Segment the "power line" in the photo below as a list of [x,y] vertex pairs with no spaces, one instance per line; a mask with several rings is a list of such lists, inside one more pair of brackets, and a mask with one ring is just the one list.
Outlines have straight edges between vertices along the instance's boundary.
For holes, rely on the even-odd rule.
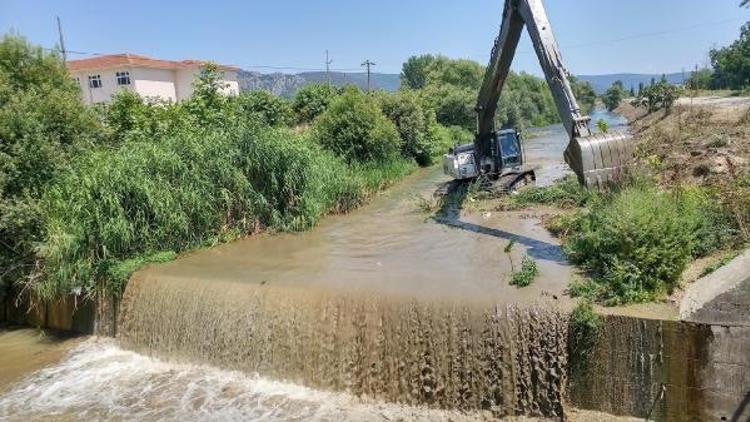
[[[607,40],[595,41],[585,43],[566,45],[560,47],[564,49],[573,49],[601,45],[607,45],[635,39],[645,38],[664,35],[686,31],[707,26],[714,26],[725,23],[742,20],[743,21],[747,19],[741,18],[735,17],[711,22],[707,21],[688,26],[670,29],[668,30],[636,34]],[[533,50],[519,51],[518,54],[527,54],[534,53]]]

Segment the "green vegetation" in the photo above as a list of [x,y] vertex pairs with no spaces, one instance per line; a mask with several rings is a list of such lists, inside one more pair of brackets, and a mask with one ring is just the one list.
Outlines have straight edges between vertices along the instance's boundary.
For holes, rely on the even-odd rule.
[[670,84],[666,81],[666,77],[658,82],[644,88],[640,94],[630,103],[635,107],[644,107],[651,113],[664,109],[666,112],[670,112],[673,105],[680,95],[681,91],[679,87]]
[[582,207],[589,201],[594,194],[592,191],[582,187],[574,176],[569,176],[550,186],[541,187],[533,186],[519,191],[518,193],[507,198],[506,208],[511,209],[518,209],[532,204],[553,205],[562,208]]
[[730,45],[725,47],[711,50],[709,54],[714,72],[712,76],[712,80],[711,87],[715,89],[727,88],[734,89],[744,89],[750,86],[750,63],[747,58],[750,50],[750,23],[746,23],[741,29],[740,37]]
[[537,265],[535,261],[527,255],[525,255],[522,260],[520,271],[512,273],[510,282],[509,284],[520,288],[529,286],[539,273]]
[[[424,55],[411,57],[403,66],[401,76],[403,90],[417,90],[426,107],[435,111],[437,121],[444,126],[457,126],[469,131],[475,130],[475,110],[477,94],[484,77],[485,68],[478,63],[467,60],[452,60],[443,56]],[[524,73],[518,74],[511,71],[498,104],[497,117],[497,127],[518,127],[541,126],[557,122],[559,119],[551,93],[544,80]],[[588,83],[571,78],[573,88],[580,103],[586,112],[593,108],[596,98],[594,91]]]
[[[19,36],[5,36],[0,43],[0,247],[0,295],[12,284],[20,285],[47,300],[75,292],[91,295],[100,289],[119,292],[132,272],[146,263],[167,261],[182,251],[209,245],[264,230],[306,230],[328,213],[345,212],[363,203],[370,195],[412,171],[416,160],[426,163],[423,151],[434,151],[430,142],[441,142],[455,130],[438,126],[427,112],[403,98],[383,101],[401,122],[399,129],[383,114],[379,100],[351,88],[340,95],[315,85],[302,91],[293,105],[264,91],[230,97],[224,95],[216,66],[206,66],[197,79],[192,99],[175,104],[148,102],[132,93],[119,92],[110,104],[87,108],[81,103],[79,89],[69,76],[58,55],[32,46]],[[298,122],[315,122],[309,131],[289,127]]]
[[592,299],[611,305],[633,302],[648,301],[673,290],[688,262],[720,247],[732,234],[729,220],[723,210],[719,209],[705,191],[696,188],[671,191],[664,191],[646,182],[640,182],[616,191],[596,197],[589,203],[588,210],[557,222],[566,233],[565,248],[571,261],[589,270],[592,275],[591,286],[579,286],[573,292],[584,293]]
[[596,123],[597,129],[598,129],[600,133],[607,133],[609,129],[609,125],[608,124],[605,120],[601,119],[599,119]]
[[434,112],[423,107],[417,94],[412,91],[402,91],[392,95],[380,95],[379,100],[381,109],[387,118],[395,125],[401,140],[401,154],[405,157],[413,157],[419,165],[426,166],[432,164],[436,156],[445,152],[453,145],[450,136],[446,137],[439,127]]
[[326,84],[312,83],[305,86],[298,91],[295,96],[292,103],[292,107],[299,123],[311,123],[320,115],[325,112],[331,103],[341,92],[340,88],[332,87]]
[[247,115],[255,115],[259,118],[261,122],[269,126],[276,127],[288,126],[294,119],[291,106],[287,101],[266,91],[254,91],[252,92],[241,93],[237,99],[241,112]]
[[69,158],[96,141],[100,127],[93,112],[80,103],[78,87],[70,78],[59,57],[29,44],[22,38],[6,34],[0,42],[0,299],[5,293],[6,287],[30,273],[37,265],[35,251],[45,234],[40,200],[49,185],[68,169]]
[[609,87],[603,96],[602,95],[602,100],[604,104],[609,111],[615,110],[620,104],[627,94],[625,90],[624,86],[622,82],[618,80],[614,82],[610,88]]
[[595,311],[591,303],[585,300],[578,303],[571,314],[569,322],[568,333],[569,338],[568,345],[568,354],[570,357],[570,369],[571,373],[580,373],[586,370],[592,354],[600,338],[603,325],[601,318]]
[[398,156],[400,144],[399,134],[395,126],[383,114],[374,98],[351,86],[344,91],[316,121],[312,129],[312,138],[325,148],[344,158],[350,162],[359,161],[385,161]]
[[574,178],[570,177],[552,186],[522,190],[508,200],[508,208],[516,208],[538,203],[576,210],[547,220],[546,225],[554,233],[562,237],[564,249],[571,261],[589,272],[591,278],[572,284],[571,294],[609,305],[653,300],[675,288],[686,265],[694,258],[704,256],[737,239],[739,229],[730,207],[722,205],[722,196],[715,191],[697,187],[668,190],[658,188],[653,182],[646,180],[624,181],[621,187],[605,192],[596,192],[579,187]]

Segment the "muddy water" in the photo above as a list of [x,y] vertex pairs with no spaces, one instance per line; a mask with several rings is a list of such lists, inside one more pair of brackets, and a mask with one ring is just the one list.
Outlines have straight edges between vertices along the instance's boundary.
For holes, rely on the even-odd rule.
[[[452,220],[437,223],[419,211],[415,194],[428,198],[445,179],[437,168],[420,171],[351,215],[329,218],[312,232],[256,237],[187,256],[169,264],[155,266],[134,276],[123,298],[118,340],[91,339],[76,348],[69,357],[26,378],[0,397],[0,416],[24,421],[54,415],[56,419],[276,420],[303,419],[328,420],[459,420],[521,414],[560,418],[564,412],[566,318],[559,308],[571,271],[554,239],[534,220],[517,213],[465,213]],[[559,125],[544,129],[526,143],[529,159],[540,165],[540,184],[561,176],[567,172],[560,158],[568,141]],[[510,239],[517,243],[511,257],[517,266],[524,253],[536,259],[541,272],[530,288],[518,289],[507,285],[512,263],[502,250]]]
[[39,330],[27,328],[7,328],[0,327],[0,394],[9,389],[14,384],[32,372],[58,361],[71,349],[78,343],[78,339],[67,337],[61,337]]
[[[301,286],[310,289],[339,290],[344,289],[425,298],[478,299],[504,303],[531,303],[542,296],[561,296],[570,278],[570,270],[556,240],[534,219],[524,218],[522,213],[466,213],[453,220],[436,222],[419,209],[420,197],[430,201],[437,188],[448,180],[438,167],[421,170],[374,200],[368,205],[348,215],[327,218],[319,227],[306,233],[256,236],[196,253],[170,263],[151,268],[143,275],[151,280],[229,281],[250,284],[287,287]],[[539,166],[543,183],[563,176],[562,152],[568,142],[561,126],[551,126],[527,142],[528,159]],[[528,288],[518,289],[508,284],[512,268],[511,259],[502,251],[511,239],[517,245],[511,257],[516,266],[525,253],[536,260],[540,270],[540,277]]]

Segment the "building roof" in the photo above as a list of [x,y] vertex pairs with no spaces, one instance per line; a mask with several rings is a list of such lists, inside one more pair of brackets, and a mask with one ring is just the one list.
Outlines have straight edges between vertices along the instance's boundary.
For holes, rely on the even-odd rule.
[[[173,70],[199,67],[209,63],[208,61],[192,60],[175,61],[156,59],[141,55],[122,53],[124,54],[101,55],[90,58],[67,61],[67,67],[70,72],[93,70],[99,70],[122,67],[142,67]],[[219,65],[219,68],[225,70],[237,70],[237,67],[226,65]]]

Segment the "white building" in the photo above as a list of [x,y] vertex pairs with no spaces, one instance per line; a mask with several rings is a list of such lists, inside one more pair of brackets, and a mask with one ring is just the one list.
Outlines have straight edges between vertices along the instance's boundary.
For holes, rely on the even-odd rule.
[[[84,59],[67,61],[67,67],[72,76],[80,85],[84,102],[90,104],[108,102],[116,92],[123,89],[133,91],[145,98],[157,98],[163,101],[177,102],[190,97],[193,91],[193,82],[207,62],[192,60],[177,61],[161,60],[133,54],[116,54],[114,55],[105,55]],[[240,92],[237,77],[237,67],[218,65],[219,70],[223,73],[223,92],[228,95],[236,95]]]

